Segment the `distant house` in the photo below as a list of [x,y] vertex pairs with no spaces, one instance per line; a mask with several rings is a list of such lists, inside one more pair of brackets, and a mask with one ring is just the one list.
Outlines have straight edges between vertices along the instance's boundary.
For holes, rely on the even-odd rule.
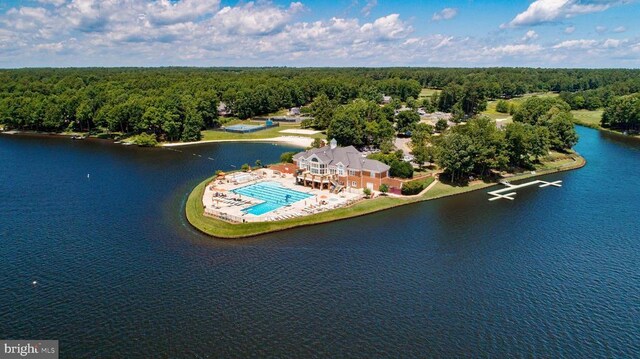
[[299,116],[301,114],[301,110],[300,107],[292,107],[289,111],[289,115],[292,116]]
[[298,170],[296,180],[298,184],[315,188],[326,189],[333,191],[339,191],[343,188],[368,188],[376,191],[389,177],[389,166],[379,161],[364,158],[361,152],[352,146],[344,147],[337,146],[336,140],[332,139],[329,146],[311,149],[294,155],[293,160]]
[[382,98],[382,102],[383,104],[387,104],[391,103],[392,99],[392,97],[391,96],[383,95]]
[[227,103],[221,102],[220,102],[217,108],[218,115],[221,116],[227,116],[231,114],[231,113],[226,104]]

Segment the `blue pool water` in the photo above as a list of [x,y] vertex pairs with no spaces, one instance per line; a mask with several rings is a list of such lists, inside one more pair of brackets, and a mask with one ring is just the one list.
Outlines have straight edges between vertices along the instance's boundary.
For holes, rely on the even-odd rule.
[[277,183],[273,182],[264,182],[246,186],[232,191],[233,192],[242,195],[265,201],[266,202],[255,205],[244,210],[245,212],[258,216],[263,214],[310,197],[313,195],[289,189],[281,186]]

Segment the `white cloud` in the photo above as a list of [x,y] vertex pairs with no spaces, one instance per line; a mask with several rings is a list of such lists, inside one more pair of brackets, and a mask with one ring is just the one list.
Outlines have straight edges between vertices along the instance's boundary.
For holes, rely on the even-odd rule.
[[526,41],[525,42],[537,39],[538,38],[538,34],[533,30],[530,30],[526,32],[522,39],[522,41]]
[[40,3],[42,4],[49,5],[60,6],[66,3],[66,0],[37,0],[39,4]]
[[454,18],[458,13],[458,9],[456,8],[445,8],[440,11],[436,13],[434,13],[432,17],[432,21],[449,20]]
[[494,47],[489,49],[489,52],[494,54],[510,56],[523,55],[528,55],[540,52],[543,48],[539,45],[531,44],[510,44]]
[[592,48],[598,44],[598,40],[582,39],[577,40],[567,40],[559,43],[553,46],[554,49],[587,49]]
[[565,28],[564,33],[569,34],[570,34],[574,33],[576,29],[575,26],[569,26]]
[[289,8],[285,9],[267,4],[257,4],[250,2],[243,5],[232,7],[228,6],[223,8],[217,13],[213,19],[213,27],[222,29],[228,33],[246,35],[268,34],[281,29],[292,20],[294,15],[305,9],[301,2],[290,3]]
[[413,29],[401,20],[399,14],[390,14],[390,15],[376,19],[373,23],[365,23],[360,29],[362,33],[367,35],[370,38],[382,40],[389,40],[403,38],[407,36]]
[[501,25],[501,28],[524,26],[530,26],[559,21],[579,15],[605,11],[611,7],[616,5],[628,3],[628,0],[534,0],[524,12],[520,13],[513,19],[509,23]]
[[218,1],[192,0],[69,0],[57,7],[51,0],[46,4],[11,8],[0,15],[0,66],[134,66],[189,65],[212,66],[225,65],[248,66],[281,65],[306,66],[542,66],[588,66],[624,64],[633,67],[640,66],[640,39],[591,39],[573,40],[549,44],[539,39],[544,38],[531,28],[523,34],[509,38],[490,36],[453,36],[449,34],[422,34],[415,32],[410,21],[395,13],[369,20],[355,17],[340,16],[314,21],[304,21],[306,9],[302,3],[294,2],[283,6],[268,1],[244,2],[221,8]]
[[368,0],[365,6],[362,8],[361,13],[366,17],[368,17],[373,9],[374,8],[377,6],[378,2],[377,0]]
[[607,28],[608,27],[599,25],[595,27],[596,32],[599,33],[603,33],[607,31]]
[[612,30],[616,33],[622,33],[627,31],[627,28],[624,26],[619,26],[615,28]]
[[159,24],[172,24],[182,22],[193,21],[199,17],[208,15],[217,11],[219,4],[219,0],[183,0],[179,1],[159,0],[148,4],[146,13],[153,22]]

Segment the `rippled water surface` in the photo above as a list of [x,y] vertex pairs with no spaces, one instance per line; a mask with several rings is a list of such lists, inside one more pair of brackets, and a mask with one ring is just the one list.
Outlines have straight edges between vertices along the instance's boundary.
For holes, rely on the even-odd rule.
[[412,205],[354,219],[273,234],[249,240],[221,241],[202,236],[186,225],[181,207],[191,187],[218,168],[228,169],[260,159],[263,163],[274,162],[287,147],[264,144],[231,144],[185,147],[178,151],[117,146],[102,142],[36,137],[0,136],[0,339],[59,339],[63,357],[143,357],[350,356],[363,357],[438,356],[640,357],[640,143],[579,127],[581,140],[577,148],[588,160],[588,165],[580,170],[545,177],[565,181],[562,188],[533,188],[518,190],[517,200],[488,202],[486,191]]

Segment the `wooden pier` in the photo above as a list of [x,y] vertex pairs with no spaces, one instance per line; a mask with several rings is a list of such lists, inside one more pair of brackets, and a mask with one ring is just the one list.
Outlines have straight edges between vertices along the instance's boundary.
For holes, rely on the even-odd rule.
[[[562,180],[552,182],[548,182],[540,180],[537,180],[529,182],[523,184],[515,185],[505,181],[500,183],[507,187],[489,192],[487,193],[492,196],[488,201],[495,201],[493,200],[503,199],[514,200],[515,198],[516,192],[511,192],[517,189],[533,185],[541,184],[538,186],[541,188],[551,186],[557,187],[561,187]],[[510,193],[504,193],[508,191]]]

